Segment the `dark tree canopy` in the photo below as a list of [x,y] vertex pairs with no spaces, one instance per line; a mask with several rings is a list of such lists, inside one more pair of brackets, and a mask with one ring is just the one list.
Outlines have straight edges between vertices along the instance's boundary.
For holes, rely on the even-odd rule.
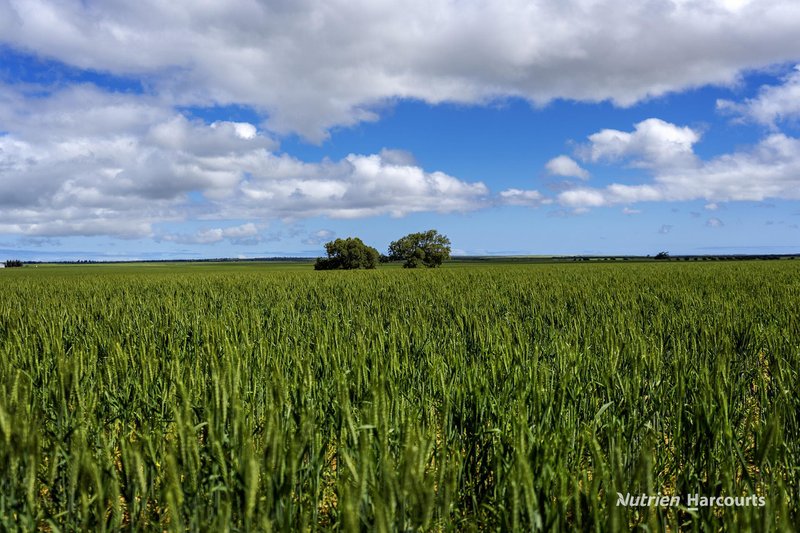
[[5,262],[5,266],[8,267],[22,267],[24,263],[20,260],[9,260]]
[[318,258],[314,266],[315,270],[354,269],[371,269],[376,268],[380,253],[374,248],[366,245],[358,238],[348,238],[344,239],[337,239],[325,244],[327,258]]
[[657,254],[656,253],[655,259],[658,260],[662,260],[669,259],[670,256],[668,252],[664,251],[662,251]]
[[390,244],[388,256],[393,260],[404,260],[404,268],[416,268],[420,263],[428,267],[436,267],[441,265],[443,261],[450,258],[450,239],[432,229],[425,232],[410,234]]

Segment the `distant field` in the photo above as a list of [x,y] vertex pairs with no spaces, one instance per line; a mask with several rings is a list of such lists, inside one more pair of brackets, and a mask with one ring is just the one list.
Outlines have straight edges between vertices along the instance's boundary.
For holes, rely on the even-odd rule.
[[[161,263],[98,265],[45,265],[0,270],[0,531],[200,530],[204,531],[291,530],[626,530],[630,528],[745,531],[794,530],[800,517],[800,261],[627,263],[617,261],[569,264],[451,264],[436,270],[314,271],[309,263]],[[764,507],[617,507],[617,493],[722,496],[764,495]]]

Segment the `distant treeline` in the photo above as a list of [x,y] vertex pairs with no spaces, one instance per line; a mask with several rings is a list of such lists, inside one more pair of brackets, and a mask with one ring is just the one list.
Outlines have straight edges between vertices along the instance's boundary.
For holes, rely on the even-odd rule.
[[569,258],[573,261],[614,261],[621,260],[626,261],[630,260],[637,261],[706,261],[729,261],[752,260],[777,260],[786,259],[793,260],[798,255],[779,255],[775,254],[759,255],[751,255],[740,254],[736,255],[688,255],[682,256],[650,257],[613,256],[607,257],[601,256],[597,257],[593,256],[577,256]]
[[134,260],[72,260],[50,261],[27,261],[28,264],[107,264],[140,263],[207,263],[232,262],[313,262],[316,258],[302,257],[265,257],[261,258],[223,258],[201,259],[156,259]]
[[737,254],[733,255],[681,255],[661,257],[645,256],[599,256],[591,255],[569,256],[455,256],[451,259],[456,262],[465,262],[488,263],[492,262],[513,263],[577,262],[622,261],[635,261],[640,262],[645,261],[725,261],[748,260],[792,260],[800,256],[800,254],[762,254],[756,255]]
[[[452,256],[452,262],[460,263],[535,263],[629,261],[638,262],[657,261],[661,262],[692,261],[792,260],[800,258],[800,254],[761,254],[757,255],[737,254],[730,255],[676,255],[665,257],[641,256],[490,256]],[[259,257],[257,258],[170,259],[130,260],[84,260],[62,261],[25,261],[25,264],[109,264],[132,263],[208,263],[267,262],[271,263],[292,262],[310,263],[314,262],[316,258],[302,257]],[[21,266],[23,262],[14,260],[12,265],[6,260],[6,266]]]

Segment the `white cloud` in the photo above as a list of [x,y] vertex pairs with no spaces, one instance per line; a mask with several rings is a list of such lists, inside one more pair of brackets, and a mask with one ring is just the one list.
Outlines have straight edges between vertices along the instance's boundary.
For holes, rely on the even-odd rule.
[[745,70],[797,59],[800,54],[797,31],[800,20],[800,5],[782,0],[653,0],[646,2],[621,2],[614,0],[528,0],[453,2],[449,0],[413,0],[402,4],[388,0],[303,0],[298,2],[233,0],[222,3],[179,0],[168,2],[88,2],[45,0],[0,0],[0,39],[8,45],[81,68],[143,78],[156,94],[174,104],[244,104],[269,114],[269,129],[280,132],[296,132],[320,141],[329,127],[376,119],[381,106],[400,97],[432,102],[482,103],[498,97],[521,97],[540,105],[558,97],[592,102],[609,99],[623,105],[666,93],[709,84],[731,84]]
[[513,188],[499,192],[500,202],[506,205],[521,206],[529,206],[534,207],[552,202],[551,200],[544,197],[539,191],[533,190],[524,190]]
[[200,230],[193,234],[167,234],[160,237],[161,240],[185,244],[213,244],[221,242],[226,239],[235,244],[256,244],[262,240],[260,236],[257,225],[251,222],[237,226],[233,226],[222,228],[212,228]]
[[568,177],[576,177],[585,180],[589,178],[589,172],[582,168],[576,161],[569,157],[564,155],[562,155],[548,161],[545,166],[546,169],[550,175]]
[[220,156],[240,152],[244,149],[250,150],[259,148],[272,149],[277,148],[277,143],[271,139],[259,133],[254,125],[247,123],[218,121],[207,126],[199,121],[190,121],[182,115],[176,115],[166,121],[159,123],[152,127],[148,133],[150,141],[157,146],[173,150],[201,154],[207,157]]
[[601,190],[585,188],[576,188],[559,193],[558,198],[560,203],[572,207],[597,207],[605,205],[609,203]]
[[684,199],[703,198],[714,202],[738,200],[762,201],[768,198],[800,199],[800,139],[789,137],[782,134],[774,134],[764,139],[752,149],[723,155],[704,162],[695,168],[683,169],[671,169],[666,172],[657,174],[656,181],[663,193],[664,199]]
[[[23,234],[29,236],[61,237],[70,236],[109,236],[126,239],[133,239],[152,236],[153,232],[150,221],[139,219],[120,219],[113,216],[105,217],[96,212],[89,213],[83,216],[78,216],[74,213],[64,213],[64,211],[56,211],[53,220],[40,220],[36,217],[30,217],[38,220],[33,223],[25,218],[31,213],[12,209],[4,212],[0,224],[0,233],[15,234]],[[16,218],[21,218],[23,222],[12,222]],[[62,218],[58,217],[63,214]]]
[[258,235],[259,232],[257,226],[253,223],[248,223],[238,226],[230,227],[223,229],[223,236],[227,238],[231,238],[235,239],[251,237]]
[[653,174],[653,182],[633,185],[615,183],[603,188],[576,187],[559,193],[557,199],[563,205],[574,208],[584,208],[652,201],[682,201],[702,199],[707,201],[706,209],[714,210],[719,202],[734,201],[761,201],[771,198],[800,199],[800,140],[781,134],[770,135],[754,147],[706,160],[699,160],[691,149],[697,137],[692,130],[650,118],[646,128],[640,122],[633,133],[608,130],[590,136],[591,144],[585,148],[592,158],[616,160],[624,156],[632,158]]
[[35,85],[5,85],[0,82],[0,122],[2,129],[31,142],[104,136],[112,132],[143,136],[152,125],[169,119],[174,113],[171,108],[152,96],[108,92],[88,83],[55,88]]
[[650,167],[680,166],[689,164],[694,160],[693,145],[700,140],[700,134],[688,127],[680,127],[656,118],[651,118],[635,124],[633,133],[610,129],[605,129],[589,136],[590,145],[582,150],[591,161],[617,161],[630,158],[635,166]]
[[633,215],[640,214],[643,212],[642,211],[638,209],[633,209],[628,207],[624,207],[626,208],[623,208],[623,214],[628,215]]
[[741,103],[724,100],[717,100],[717,108],[721,111],[738,115],[741,119],[746,119],[775,128],[777,122],[800,118],[800,65],[798,65],[791,74],[785,78],[783,84],[775,86],[763,86],[755,98],[748,99]]
[[718,228],[724,226],[724,223],[718,218],[714,217],[707,219],[706,226],[713,228]]
[[243,181],[239,189],[239,208],[246,209],[248,213],[277,216],[289,219],[323,215],[335,218],[355,218],[385,214],[399,216],[422,211],[446,212],[467,211],[485,206],[489,191],[482,182],[468,183],[442,172],[427,172],[420,167],[394,163],[377,154],[367,155],[351,154],[339,162],[304,163],[285,155],[278,156],[266,153],[248,169],[250,177]]
[[[107,94],[90,86],[70,87],[31,100],[17,89],[0,85],[0,117],[10,132],[0,136],[0,232],[34,235],[114,235],[130,237],[153,236],[152,223],[193,218],[218,219],[302,219],[310,216],[357,217],[383,214],[398,216],[421,211],[452,212],[480,208],[488,203],[488,189],[480,182],[468,183],[442,172],[428,172],[416,165],[412,155],[401,150],[386,150],[374,155],[352,154],[339,161],[303,162],[289,155],[276,153],[277,143],[253,124],[238,122],[203,123],[177,114],[150,96]],[[175,237],[187,242],[252,241],[256,236],[230,234],[230,230],[216,228],[201,234]]]

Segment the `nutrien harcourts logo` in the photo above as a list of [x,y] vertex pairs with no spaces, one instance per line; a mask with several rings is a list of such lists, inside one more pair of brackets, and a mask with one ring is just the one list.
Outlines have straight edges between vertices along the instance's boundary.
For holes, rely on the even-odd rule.
[[748,506],[761,507],[766,506],[766,500],[764,496],[753,495],[737,497],[729,496],[705,496],[698,494],[689,494],[684,497],[677,495],[663,495],[659,493],[655,495],[642,494],[636,495],[617,493],[617,506],[634,507],[678,507],[683,505],[689,510],[697,510],[702,507],[744,507]]

